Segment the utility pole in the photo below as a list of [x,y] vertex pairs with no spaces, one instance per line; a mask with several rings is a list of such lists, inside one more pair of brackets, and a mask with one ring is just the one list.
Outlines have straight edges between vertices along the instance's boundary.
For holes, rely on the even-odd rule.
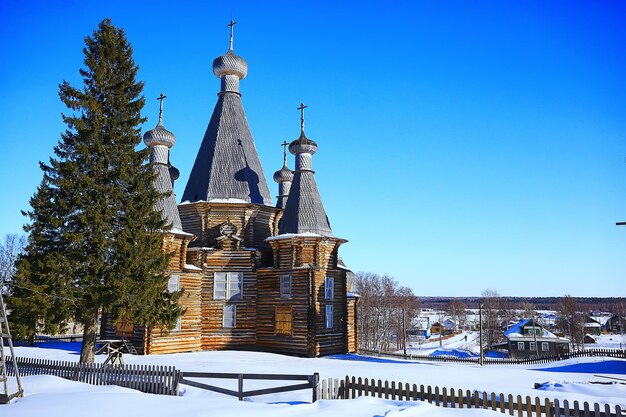
[[406,318],[405,313],[405,309],[406,308],[402,307],[402,323],[403,343],[403,352],[405,359],[407,355],[406,342],[406,331],[405,320]]
[[480,304],[479,305],[479,342],[480,348],[479,365],[482,366],[484,365],[483,341],[482,317],[482,311],[483,307],[482,303]]

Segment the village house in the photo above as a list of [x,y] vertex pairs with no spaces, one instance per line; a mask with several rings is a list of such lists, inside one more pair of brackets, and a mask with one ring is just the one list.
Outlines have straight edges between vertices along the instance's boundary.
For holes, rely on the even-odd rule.
[[507,345],[510,356],[515,359],[521,359],[539,356],[551,356],[569,352],[569,339],[559,337],[545,329],[538,324],[532,319],[524,319],[512,326],[503,333],[507,340]]
[[[144,141],[151,151],[150,161],[157,174],[155,189],[170,194],[160,201],[158,208],[173,227],[164,236],[164,250],[173,253],[170,269],[169,291],[184,290],[180,303],[186,310],[173,330],[147,329],[131,323],[111,323],[104,314],[101,337],[108,338],[126,335],[140,353],[148,354],[221,349],[257,350],[314,357],[336,353],[356,352],[358,346],[356,305],[359,297],[349,292],[355,277],[339,258],[339,247],[348,241],[334,236],[315,180],[312,162],[318,144],[306,136],[304,128],[304,105],[300,105],[300,133],[291,143],[284,143],[283,166],[272,177],[278,184],[277,204],[273,203],[243,108],[239,84],[248,72],[247,62],[233,52],[233,21],[228,52],[213,61],[213,73],[222,82],[216,105],[201,144],[180,204],[176,204],[172,186],[179,175],[169,160],[176,137],[163,126],[163,95],[158,98],[161,102],[157,127],[144,133]],[[288,167],[286,149],[295,156],[295,171]]]

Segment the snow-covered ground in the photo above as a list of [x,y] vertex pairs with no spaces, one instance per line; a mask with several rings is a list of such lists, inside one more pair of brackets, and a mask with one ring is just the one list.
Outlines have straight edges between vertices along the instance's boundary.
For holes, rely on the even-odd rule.
[[626,349],[626,335],[605,334],[605,335],[596,336],[596,343],[590,344],[585,344],[585,348],[590,349],[599,348],[622,349]]
[[[553,398],[626,405],[626,385],[611,382],[606,376],[626,379],[626,361],[607,358],[582,358],[541,365],[494,365],[482,367],[472,364],[415,362],[345,355],[323,358],[301,358],[265,353],[229,351],[218,351],[167,355],[138,356],[124,355],[126,364],[147,364],[172,365],[184,371],[311,374],[318,371],[321,378],[341,378],[347,375],[410,383],[546,398]],[[48,376],[24,377],[26,396],[0,408],[0,415],[21,416],[42,415],[43,411],[64,416],[83,415],[88,406],[90,417],[107,416],[125,413],[135,409],[135,415],[164,416],[183,415],[196,416],[229,415],[233,417],[254,413],[258,416],[366,416],[383,415],[400,417],[423,415],[456,415],[460,417],[494,415],[488,411],[443,409],[420,403],[407,403],[367,398],[344,401],[321,401],[314,404],[301,404],[310,401],[311,391],[307,390],[255,397],[241,403],[237,399],[182,385],[180,397],[156,396],[118,387],[96,387]],[[18,347],[15,354],[22,356],[74,361],[78,359],[77,352],[55,349]],[[269,382],[245,381],[245,390],[269,386]],[[234,381],[213,381],[209,382],[228,388],[234,388]],[[104,362],[105,356],[99,355],[96,362]],[[450,343],[464,343],[464,339]],[[536,382],[542,386],[535,390]]]
[[421,343],[413,341],[408,346],[407,353],[417,355],[431,355],[436,351],[441,349],[448,350],[458,350],[478,354],[479,350],[479,332],[464,332],[445,339],[439,340],[438,335],[431,336],[431,339],[423,341]]

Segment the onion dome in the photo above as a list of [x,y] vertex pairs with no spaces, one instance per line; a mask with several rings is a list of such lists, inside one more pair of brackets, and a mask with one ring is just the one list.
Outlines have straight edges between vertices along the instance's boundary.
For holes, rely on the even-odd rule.
[[166,97],[162,92],[158,99],[160,102],[159,115],[158,122],[156,127],[146,132],[143,137],[144,143],[148,146],[162,145],[168,148],[173,147],[176,141],[175,135],[171,132],[164,128],[163,123],[163,101]]
[[295,140],[290,143],[289,148],[290,153],[295,155],[299,153],[306,153],[313,154],[317,151],[318,147],[317,143],[313,140],[306,137],[303,129],[299,138]]
[[274,181],[278,183],[285,182],[289,182],[293,181],[294,174],[293,173],[286,165],[282,165],[284,166],[279,170],[274,173],[273,177]]
[[296,108],[301,111],[301,130],[300,137],[289,144],[289,151],[294,155],[303,153],[307,153],[313,155],[317,151],[318,147],[317,143],[313,140],[306,137],[304,127],[304,111],[308,106],[304,105],[304,103],[301,103],[300,107]]
[[172,184],[180,177],[180,172],[177,168],[172,165],[169,159],[169,155],[168,158],[168,170]]
[[143,137],[144,142],[147,146],[160,145],[165,146],[169,148],[173,147],[176,141],[175,135],[171,132],[164,128],[161,120],[160,120],[156,127],[146,132]]
[[213,62],[213,71],[216,77],[220,78],[226,75],[236,75],[240,80],[246,77],[248,69],[248,64],[243,58],[235,54],[231,48],[227,53],[216,58]]

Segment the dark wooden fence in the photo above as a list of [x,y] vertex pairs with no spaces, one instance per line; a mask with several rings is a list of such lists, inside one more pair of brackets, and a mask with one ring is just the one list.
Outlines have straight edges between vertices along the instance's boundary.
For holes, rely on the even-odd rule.
[[[36,336],[32,342],[35,345],[48,343],[61,342],[82,342],[83,334],[77,334],[73,335],[66,335],[44,336]],[[13,339],[13,346],[28,346],[29,342],[25,340],[21,340]]]
[[[167,395],[177,395],[180,372],[172,366],[128,365],[116,367],[106,366],[102,364],[83,364],[76,362],[60,361],[41,359],[16,357],[17,365],[21,376],[38,375],[52,375],[71,380],[96,385],[115,385],[135,389],[147,393]],[[8,375],[14,376],[13,363],[7,359],[7,367]]]
[[[228,395],[237,397],[241,401],[245,397],[292,391],[304,389],[312,389],[312,402],[317,401],[317,389],[319,378],[319,374],[315,373],[311,375],[273,374],[226,373],[193,372],[181,372],[180,384],[184,384],[203,389]],[[245,380],[262,380],[285,381],[308,381],[305,383],[245,391],[243,385]],[[189,378],[233,379],[238,380],[238,387],[236,391],[187,379]]]
[[526,417],[618,417],[624,416],[623,411],[619,405],[613,406],[606,404],[573,402],[545,399],[517,396],[509,394],[448,388],[444,388],[413,384],[391,381],[393,382],[365,378],[365,379],[346,376],[343,380],[335,379],[326,379],[321,381],[318,394],[320,399],[349,399],[361,396],[368,396],[393,400],[414,401],[426,401],[437,406],[452,408],[470,408],[489,409],[513,416]]
[[[584,349],[586,350],[575,351],[568,353],[558,355],[533,357],[525,359],[497,358],[484,358],[484,364],[533,364],[546,363],[573,358],[586,357],[595,357],[600,356],[616,358],[626,358],[626,350],[608,349]],[[360,350],[359,353],[370,356],[387,357],[424,361],[445,362],[470,363],[476,364],[479,363],[479,357],[474,357],[460,358],[452,356],[434,356],[405,354],[390,352],[380,352],[376,351]]]

